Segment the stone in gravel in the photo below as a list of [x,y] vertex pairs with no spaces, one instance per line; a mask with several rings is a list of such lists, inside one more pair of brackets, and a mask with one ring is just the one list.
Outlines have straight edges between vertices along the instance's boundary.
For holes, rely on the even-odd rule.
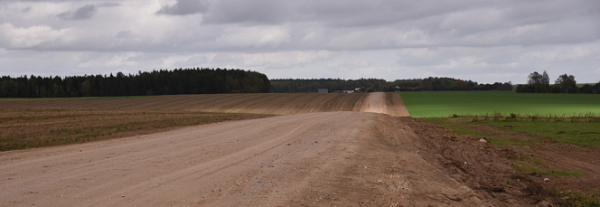
[[551,179],[547,178],[544,178],[544,181],[549,181]]
[[123,194],[120,196],[125,197],[125,195]]
[[487,142],[487,140],[483,138],[479,139],[479,142],[485,142],[483,143]]
[[291,143],[286,144],[289,145],[291,145]]

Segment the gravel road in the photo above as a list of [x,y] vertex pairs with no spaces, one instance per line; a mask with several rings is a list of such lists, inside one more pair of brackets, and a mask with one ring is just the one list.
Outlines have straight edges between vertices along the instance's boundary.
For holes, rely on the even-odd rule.
[[401,120],[384,114],[386,106],[383,93],[374,93],[367,98],[365,112],[329,112],[289,115],[250,120],[225,122],[184,128],[162,133],[82,144],[4,152],[0,153],[0,206],[211,206],[360,206],[418,206],[437,205],[480,206],[485,204],[475,193],[424,160],[419,153],[419,146],[411,141],[417,136]]

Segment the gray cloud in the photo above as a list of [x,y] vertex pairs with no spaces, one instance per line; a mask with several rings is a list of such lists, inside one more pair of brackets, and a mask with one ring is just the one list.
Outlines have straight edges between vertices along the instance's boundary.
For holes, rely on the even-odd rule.
[[175,4],[171,6],[165,6],[160,9],[157,13],[158,14],[171,15],[187,15],[199,13],[204,12],[207,10],[210,4],[210,1],[204,0],[177,0]]
[[72,11],[61,13],[57,15],[58,18],[64,20],[84,20],[92,18],[92,16],[96,13],[97,9],[95,5],[86,5],[79,8],[74,11]]
[[211,8],[204,16],[203,24],[231,24],[240,23],[263,24],[278,24],[296,20],[295,19],[296,14],[292,9],[298,4],[292,1],[269,0],[243,1],[233,0],[223,0],[219,1],[215,1]]
[[[0,1],[0,54],[1,74],[20,75],[24,70],[43,74],[43,68],[54,68],[45,75],[93,74],[123,70],[137,71],[162,68],[199,67],[243,68],[264,72],[272,78],[298,77],[303,78],[350,78],[371,77],[388,79],[445,76],[470,79],[482,82],[509,81],[521,84],[532,71],[548,71],[554,80],[558,74],[574,74],[579,82],[600,82],[600,23],[600,0],[554,0],[536,1],[502,0],[405,1],[395,0],[310,0],[304,1],[282,0],[177,0],[168,5],[161,1],[109,0],[68,0]],[[80,19],[88,21],[60,21]]]
[[112,7],[121,6],[121,4],[120,3],[108,2],[104,2],[106,3],[101,3],[96,6],[101,7]]

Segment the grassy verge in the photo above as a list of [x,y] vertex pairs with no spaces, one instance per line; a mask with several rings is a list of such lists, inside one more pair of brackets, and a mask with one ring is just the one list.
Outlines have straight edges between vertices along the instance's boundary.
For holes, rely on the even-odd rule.
[[476,129],[477,124],[482,124],[479,122],[471,122],[472,118],[462,117],[458,117],[454,118],[423,118],[424,121],[434,124],[446,127],[447,128],[453,130],[453,132],[459,135],[466,135],[485,138],[489,142],[494,145],[502,146],[506,145],[519,146],[527,146],[538,145],[542,143],[541,141],[536,139],[520,138],[513,137],[509,135],[503,134],[491,134],[481,130]]
[[483,137],[488,136],[485,138],[492,140],[492,144],[501,145],[523,145],[536,144],[535,140],[519,140],[506,136],[498,135],[494,136],[484,134],[475,130],[474,127],[478,124],[482,124],[499,127],[516,132],[526,133],[528,134],[551,138],[557,142],[590,147],[596,147],[600,146],[600,117],[590,114],[578,116],[557,116],[549,115],[537,116],[529,115],[523,116],[516,114],[502,115],[504,114],[496,113],[492,115],[485,114],[480,116],[454,116],[446,118],[422,118],[427,122],[443,126],[452,130],[459,135],[467,135]]
[[552,167],[547,164],[543,161],[529,157],[530,156],[526,156],[522,158],[514,161],[517,163],[513,167],[521,172],[521,173],[532,174],[530,173],[548,176],[576,177],[580,177],[587,176],[586,174],[580,172],[564,170],[559,170]]
[[[516,159],[512,159],[514,163],[513,168],[524,174],[542,178],[563,177],[567,179],[579,178],[595,187],[597,184],[589,183],[593,176],[574,170],[537,153],[547,147],[560,150],[562,148],[552,148],[551,145],[543,146],[547,144],[563,143],[593,148],[600,146],[600,122],[597,116],[562,116],[558,117],[549,115],[536,117],[537,116],[502,115],[497,113],[493,115],[473,116],[455,116],[444,118],[421,118],[427,122],[443,126],[454,131],[457,135],[467,135],[486,138],[492,145],[503,145],[518,151],[525,152],[526,156]],[[591,191],[584,187],[575,192],[569,191],[558,191],[552,194],[566,206],[600,206],[600,201],[597,196],[600,195],[600,191]]]
[[[561,201],[564,206],[569,207],[583,207],[581,206],[590,207],[600,207],[600,200],[597,198],[591,197],[584,194],[580,191],[576,191],[574,192],[570,190],[565,190],[558,188],[556,188],[555,192],[552,194]],[[598,192],[600,192],[600,189],[598,189]]]
[[1,107],[0,112],[0,151],[70,144],[143,134],[147,134],[174,128],[188,126],[233,120],[249,119],[267,117],[271,115],[245,114],[215,113],[180,111],[140,110],[79,109],[63,108],[21,107]]
[[530,121],[488,121],[484,124],[500,127],[507,128],[513,131],[527,133],[545,137],[549,137],[558,142],[571,144],[581,146],[586,146],[595,147],[600,146],[600,122],[560,122],[538,121],[534,122]]

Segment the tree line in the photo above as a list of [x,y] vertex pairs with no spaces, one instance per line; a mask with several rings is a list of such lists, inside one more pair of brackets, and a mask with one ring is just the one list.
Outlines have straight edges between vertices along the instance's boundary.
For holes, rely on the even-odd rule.
[[344,89],[354,89],[359,88],[364,92],[380,91],[382,87],[388,84],[387,80],[379,79],[358,79],[354,80],[350,79],[347,80],[343,79],[327,79],[321,78],[323,79],[271,79],[271,88],[272,92],[279,93],[306,93],[317,92],[318,89],[329,89],[329,91],[340,91]]
[[116,75],[92,75],[59,77],[23,76],[14,78],[9,76],[2,76],[0,80],[0,97],[19,98],[45,98],[68,97],[103,96],[132,96],[155,95],[196,94],[237,93],[268,93],[271,89],[270,81],[266,75],[258,72],[235,69],[221,69],[195,68],[181,69],[170,70],[154,70],[150,72],[140,72],[126,75],[119,71]]
[[529,75],[528,78],[527,84],[518,86],[515,92],[522,93],[600,93],[600,82],[594,85],[588,84],[578,87],[574,76],[565,74],[559,76],[555,81],[553,85],[550,84],[550,80],[549,76],[546,71],[541,74],[535,71]]
[[401,79],[390,82],[383,79],[358,79],[354,80],[350,79],[347,80],[343,79],[272,79],[271,82],[272,91],[278,93],[303,93],[316,92],[318,88],[329,89],[329,91],[340,91],[343,89],[358,89],[363,92],[380,91],[440,91],[463,90],[498,90],[513,91],[513,84],[510,82],[503,83],[497,82],[493,84],[482,84],[469,80],[465,80],[443,77],[430,77],[423,79]]
[[480,90],[487,91],[492,90],[513,91],[513,85],[510,81],[505,83],[497,82],[493,84],[479,84],[476,82],[469,80],[464,80],[446,77],[429,77],[424,79],[402,79],[396,80],[390,84],[386,87],[382,88],[383,91],[459,91]]

